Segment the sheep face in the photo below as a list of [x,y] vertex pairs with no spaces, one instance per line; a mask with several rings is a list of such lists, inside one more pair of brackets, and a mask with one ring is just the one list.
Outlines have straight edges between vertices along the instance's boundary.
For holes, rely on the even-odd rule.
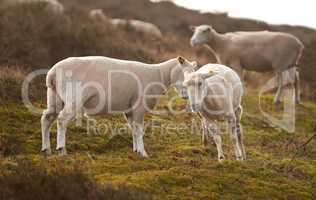
[[178,57],[178,61],[179,63],[178,67],[177,67],[172,70],[170,80],[171,78],[171,82],[174,86],[177,92],[182,98],[186,99],[188,98],[187,89],[183,84],[183,82],[185,79],[185,75],[190,73],[194,72],[194,70],[197,66],[197,62],[193,61],[194,62],[189,62],[189,61],[182,57]]
[[195,73],[188,74],[185,76],[185,80],[183,84],[187,89],[190,105],[191,111],[194,112],[198,112],[201,110],[203,103],[203,101],[207,94],[207,85],[205,80],[210,77],[214,75],[213,71],[212,73],[210,72],[211,73],[203,74],[193,74]]
[[212,34],[214,31],[214,29],[210,26],[206,25],[202,25],[197,27],[193,27],[190,29],[193,29],[194,33],[192,37],[191,38],[191,46],[193,46],[203,44],[208,42],[212,40]]

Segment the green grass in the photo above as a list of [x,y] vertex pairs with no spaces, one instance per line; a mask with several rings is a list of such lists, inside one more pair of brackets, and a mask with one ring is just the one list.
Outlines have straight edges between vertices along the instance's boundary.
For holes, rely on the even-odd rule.
[[[145,138],[145,148],[151,157],[144,159],[132,152],[132,141],[129,131],[124,131],[119,135],[111,136],[109,131],[100,135],[94,134],[87,135],[85,125],[78,127],[74,124],[71,125],[67,134],[67,149],[70,155],[63,157],[54,156],[46,157],[39,154],[41,146],[40,116],[30,114],[23,105],[11,104],[0,108],[0,137],[2,156],[0,160],[0,171],[5,174],[14,173],[14,169],[21,161],[26,160],[47,171],[53,171],[60,168],[67,170],[79,168],[81,172],[91,180],[102,186],[112,185],[116,187],[124,186],[134,188],[147,194],[152,194],[154,199],[316,199],[316,141],[312,141],[305,149],[295,150],[312,135],[316,117],[316,103],[306,102],[297,107],[297,125],[295,133],[289,133],[270,126],[261,115],[257,105],[257,95],[255,91],[250,91],[244,99],[244,116],[242,121],[248,158],[247,162],[238,162],[234,160],[233,148],[228,135],[224,134],[224,150],[228,160],[222,163],[218,163],[216,148],[211,145],[207,148],[202,146],[198,119],[194,115],[186,114],[174,116],[170,115],[161,116],[147,115],[146,120],[147,124],[153,120],[165,129],[147,128]],[[193,119],[197,122],[193,134],[186,128],[176,132],[171,125],[177,123],[190,123]],[[119,124],[124,127],[124,118],[118,115],[98,119],[98,123]],[[277,116],[280,110],[269,104],[273,97],[268,95],[264,97],[264,107]],[[156,109],[165,109],[167,98],[163,98]],[[51,135],[53,148],[55,145],[56,129],[54,126]],[[184,105],[183,101],[177,99],[177,103],[180,107]],[[169,92],[169,96],[173,96],[173,92]]]

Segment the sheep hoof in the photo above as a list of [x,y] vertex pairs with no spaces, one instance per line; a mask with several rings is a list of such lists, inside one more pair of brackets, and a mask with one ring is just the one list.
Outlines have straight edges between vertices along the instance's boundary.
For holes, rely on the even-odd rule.
[[275,99],[274,104],[277,106],[281,105],[281,101],[280,100],[276,100]]
[[141,157],[146,158],[148,157],[148,153],[147,155],[146,151],[137,151],[137,152]]
[[298,105],[302,105],[301,100],[297,100],[294,102]]
[[244,158],[241,156],[239,156],[235,159],[238,161],[244,161]]
[[223,162],[225,159],[225,157],[224,156],[220,156],[218,159],[219,162]]
[[42,154],[46,156],[48,156],[52,154],[51,149],[49,148],[45,148],[47,149],[42,149],[41,151],[41,155]]
[[61,148],[56,149],[57,153],[59,156],[63,156],[67,155],[67,151],[65,147],[61,147]]

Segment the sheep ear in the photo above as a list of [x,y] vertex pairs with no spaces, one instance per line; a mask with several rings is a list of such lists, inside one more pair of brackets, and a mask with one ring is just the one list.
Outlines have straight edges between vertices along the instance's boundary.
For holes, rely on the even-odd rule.
[[216,73],[212,71],[210,71],[210,72],[206,74],[202,74],[201,77],[202,79],[206,79],[211,77],[215,75]]
[[198,63],[196,61],[192,61],[194,62],[191,62],[191,64],[195,70],[198,66]]
[[189,26],[189,29],[194,32],[196,28],[196,26]]
[[185,59],[182,57],[180,56],[177,58],[180,64],[184,64],[185,63]]

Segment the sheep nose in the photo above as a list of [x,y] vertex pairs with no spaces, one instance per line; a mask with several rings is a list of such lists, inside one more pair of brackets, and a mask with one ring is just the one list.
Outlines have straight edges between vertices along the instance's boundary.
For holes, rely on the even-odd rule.
[[200,108],[201,107],[197,104],[192,104],[191,107],[191,111],[195,113],[195,112],[199,112]]
[[181,97],[186,100],[189,98],[186,90],[182,89],[180,93]]

